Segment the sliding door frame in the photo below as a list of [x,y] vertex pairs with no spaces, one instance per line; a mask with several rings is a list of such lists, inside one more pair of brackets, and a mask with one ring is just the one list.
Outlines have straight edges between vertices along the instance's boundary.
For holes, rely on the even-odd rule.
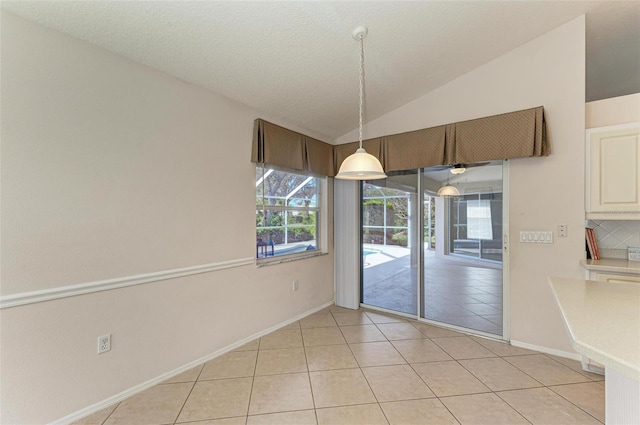
[[[458,326],[442,322],[435,321],[421,317],[422,313],[423,291],[425,273],[424,268],[425,245],[424,234],[424,208],[423,169],[418,169],[417,175],[417,201],[415,207],[416,220],[412,220],[416,227],[411,231],[418,246],[418,261],[416,286],[417,299],[415,315],[400,312],[363,303],[362,298],[363,275],[362,270],[363,264],[362,255],[362,183],[359,187],[360,197],[360,209],[359,213],[360,229],[359,233],[360,273],[359,285],[360,293],[360,307],[391,314],[416,320],[422,323],[431,324],[450,329],[494,339],[510,341],[509,283],[509,204],[510,200],[509,193],[509,160],[503,160],[502,165],[502,282],[502,335],[498,335]],[[449,248],[449,235],[442,239],[447,245],[445,249]],[[449,205],[445,203],[445,213],[449,215]],[[446,226],[448,233],[450,226]]]
[[509,169],[509,160],[503,160],[502,172],[503,190],[502,200],[503,204],[502,210],[503,222],[502,233],[503,231],[502,252],[503,289],[502,298],[503,333],[501,339],[505,341],[510,341],[510,329],[509,325],[510,321],[509,299],[510,295],[509,284],[510,269],[509,264],[509,253],[510,249],[509,230],[509,206],[510,202],[509,191],[510,186]]

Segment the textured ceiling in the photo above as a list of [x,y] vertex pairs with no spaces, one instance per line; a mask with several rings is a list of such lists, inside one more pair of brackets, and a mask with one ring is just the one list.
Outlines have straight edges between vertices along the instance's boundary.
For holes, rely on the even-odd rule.
[[[330,141],[357,127],[359,44],[351,38],[352,29],[365,24],[370,32],[365,41],[366,81],[366,121],[374,119],[537,37],[582,14],[587,14],[587,39],[596,47],[595,54],[586,53],[592,72],[587,72],[598,98],[607,97],[608,83],[598,82],[607,79],[613,63],[623,56],[626,64],[617,80],[616,95],[628,94],[629,66],[640,77],[640,2],[472,1],[405,2],[401,1],[277,2],[195,1],[5,1],[1,3],[3,9],[76,37],[278,117],[285,119]],[[598,61],[597,55],[606,56],[606,60]]]

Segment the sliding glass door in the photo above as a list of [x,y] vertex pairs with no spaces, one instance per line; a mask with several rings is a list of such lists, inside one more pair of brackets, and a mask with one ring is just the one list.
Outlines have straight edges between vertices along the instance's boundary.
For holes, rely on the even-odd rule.
[[419,263],[419,245],[416,231],[419,227],[417,211],[418,202],[417,181],[418,172],[414,171],[397,175],[391,175],[386,179],[362,183],[362,302],[368,305],[401,313],[417,315],[417,301],[418,279],[416,271]]
[[445,177],[462,192],[460,196],[448,197],[434,197],[432,188],[440,184],[445,170],[424,170],[423,176],[424,198],[435,204],[432,220],[435,224],[424,223],[426,232],[435,230],[436,242],[432,249],[426,243],[422,266],[424,272],[421,291],[422,297],[420,317],[435,322],[502,337],[503,333],[503,193],[502,163],[487,163],[480,166],[467,168],[463,174]]
[[[437,167],[392,174],[385,180],[364,182],[362,188],[362,305],[402,313],[455,328],[464,328],[482,334],[503,337],[503,201],[502,162],[468,165],[463,173],[451,174],[450,167]],[[453,197],[436,197],[437,189],[447,184],[457,187],[462,195]]]

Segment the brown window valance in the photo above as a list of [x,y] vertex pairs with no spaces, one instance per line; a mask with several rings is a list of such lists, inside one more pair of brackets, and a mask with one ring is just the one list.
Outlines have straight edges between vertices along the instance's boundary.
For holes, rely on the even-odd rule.
[[[543,106],[530,109],[376,138],[363,141],[363,146],[367,152],[377,157],[381,162],[385,171],[407,170],[432,166],[549,155],[550,151],[547,138]],[[345,158],[356,151],[357,142],[334,146],[257,118],[255,122],[252,155],[252,162],[266,163],[328,176],[334,176]]]
[[546,128],[543,107],[531,109],[487,117],[453,124],[455,128],[455,153],[451,163],[468,163],[491,160],[496,160],[549,155],[549,147],[546,138]]
[[283,166],[290,169],[304,171],[319,175],[334,176],[334,146],[310,137],[257,118],[254,123],[254,132],[251,162]]
[[447,147],[447,126],[435,127],[382,137],[384,148],[383,166],[386,171],[395,171],[422,168],[437,165],[449,164],[450,158]]

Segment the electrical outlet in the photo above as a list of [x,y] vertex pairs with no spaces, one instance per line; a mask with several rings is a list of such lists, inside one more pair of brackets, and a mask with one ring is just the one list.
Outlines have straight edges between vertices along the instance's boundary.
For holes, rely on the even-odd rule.
[[558,226],[558,237],[567,237],[568,235],[568,226],[565,224],[561,224],[559,225]]
[[295,279],[292,283],[292,291],[296,291],[298,288],[298,281],[296,280]]
[[112,335],[109,334],[98,337],[98,348],[97,353],[100,354],[110,351],[111,347],[111,336]]

